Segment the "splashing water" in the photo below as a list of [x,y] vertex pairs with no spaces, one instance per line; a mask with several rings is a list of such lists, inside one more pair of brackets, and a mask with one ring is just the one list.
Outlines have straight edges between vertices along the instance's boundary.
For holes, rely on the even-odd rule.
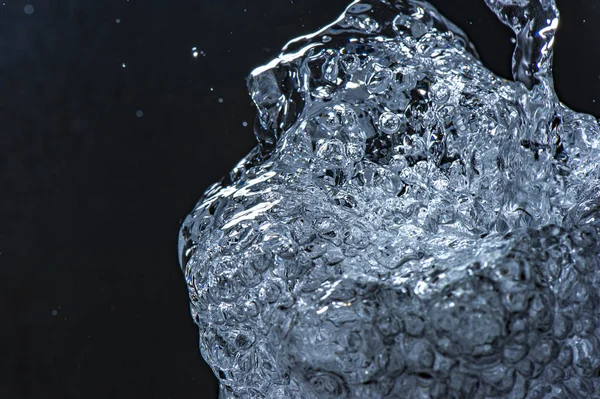
[[600,128],[595,117],[574,112],[559,102],[552,82],[552,49],[559,15],[553,0],[485,0],[489,7],[515,32],[517,39],[513,62],[514,82],[499,78],[483,67],[466,35],[423,0],[362,0],[354,2],[336,22],[316,33],[290,42],[278,58],[253,72],[247,84],[259,111],[255,132],[259,145],[221,182],[208,189],[180,231],[180,260],[190,292],[192,316],[200,328],[200,351],[219,379],[222,398],[600,398],[600,168]]

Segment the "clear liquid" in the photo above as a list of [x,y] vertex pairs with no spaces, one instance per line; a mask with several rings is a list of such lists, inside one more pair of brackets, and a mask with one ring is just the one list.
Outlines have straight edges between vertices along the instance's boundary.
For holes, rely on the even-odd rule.
[[554,2],[547,0],[485,0],[489,7],[516,32],[517,41],[513,64],[514,82],[495,76],[482,65],[465,35],[423,0],[365,0],[354,2],[336,22],[316,33],[290,42],[278,58],[251,73],[248,85],[259,112],[255,130],[259,145],[221,182],[210,188],[184,223],[180,236],[180,258],[190,293],[192,314],[200,328],[200,350],[221,382],[221,398],[600,398],[600,272],[600,169],[600,127],[593,116],[572,112],[557,99],[552,82],[552,45],[559,18]]

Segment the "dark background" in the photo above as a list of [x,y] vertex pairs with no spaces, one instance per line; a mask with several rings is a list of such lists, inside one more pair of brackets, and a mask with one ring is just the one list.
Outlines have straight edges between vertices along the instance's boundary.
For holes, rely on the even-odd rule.
[[[349,0],[0,0],[0,398],[216,398],[216,381],[197,350],[197,330],[189,316],[186,287],[177,262],[178,225],[208,185],[225,174],[255,144],[251,129],[254,113],[243,81],[251,69],[269,61],[287,40],[312,31],[336,18]],[[561,99],[574,109],[600,115],[600,7],[587,0],[561,0],[563,20],[557,41],[556,82]],[[505,78],[510,76],[511,33],[497,21],[481,0],[437,0],[432,3],[470,35],[488,67]],[[34,7],[33,13],[25,13],[28,3]],[[198,47],[198,58],[193,57],[192,47]]]

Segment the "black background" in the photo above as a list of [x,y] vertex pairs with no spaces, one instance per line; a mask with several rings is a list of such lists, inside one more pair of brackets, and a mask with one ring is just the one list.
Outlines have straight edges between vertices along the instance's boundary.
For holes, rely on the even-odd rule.
[[[250,127],[255,117],[243,80],[253,68],[269,61],[287,40],[312,31],[334,19],[345,7],[349,0],[0,0],[0,259],[0,398],[217,398],[217,382],[197,351],[197,330],[189,316],[186,287],[177,262],[176,246],[179,223],[210,183],[224,175],[255,143]],[[588,0],[563,0],[559,2],[563,18],[557,42],[556,83],[561,99],[574,109],[600,115],[600,7]],[[431,2],[471,36],[487,66],[504,77],[510,77],[511,34],[485,7],[483,0],[439,0]],[[35,7],[32,14],[25,13],[27,3]],[[203,53],[194,59],[192,47]]]

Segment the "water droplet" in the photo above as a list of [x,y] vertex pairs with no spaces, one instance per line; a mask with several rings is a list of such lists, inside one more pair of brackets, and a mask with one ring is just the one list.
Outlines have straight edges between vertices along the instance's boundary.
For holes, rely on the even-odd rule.
[[52,310],[51,314],[53,315],[51,316],[55,316],[59,313],[58,312],[57,310]]
[[24,12],[29,15],[33,14],[35,10],[35,9],[33,5],[26,5],[24,8]]
[[224,101],[224,99],[223,98],[219,98],[218,101],[219,103],[223,103]]
[[121,22],[121,19],[118,18],[114,21],[118,24],[122,23]]
[[144,112],[142,110],[138,110],[137,112],[136,110],[136,115],[139,119],[140,118],[144,116]]
[[243,127],[247,127],[248,125],[249,124],[245,121],[243,121],[242,124]]

